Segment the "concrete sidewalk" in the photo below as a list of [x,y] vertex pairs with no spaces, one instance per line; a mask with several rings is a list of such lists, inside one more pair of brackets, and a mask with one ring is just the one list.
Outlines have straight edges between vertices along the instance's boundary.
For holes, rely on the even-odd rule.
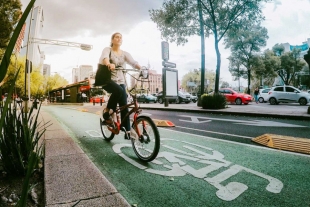
[[41,109],[41,113],[44,123],[49,122],[53,125],[48,127],[45,133],[44,183],[45,187],[45,205],[49,207],[90,206],[113,206],[117,207],[122,206],[130,206],[124,198],[119,194],[115,188],[97,168],[78,145],[74,141],[66,131],[55,118]]

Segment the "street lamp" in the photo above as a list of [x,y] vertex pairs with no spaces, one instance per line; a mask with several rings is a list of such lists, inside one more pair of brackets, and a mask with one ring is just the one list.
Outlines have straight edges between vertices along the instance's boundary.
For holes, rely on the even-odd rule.
[[[64,41],[55,40],[45,39],[33,38],[28,38],[28,42],[27,47],[26,57],[27,71],[25,71],[25,97],[26,95],[26,84],[27,86],[26,79],[26,75],[28,72],[28,97],[26,97],[26,100],[30,100],[31,93],[30,90],[30,61],[27,61],[28,50],[28,46],[32,43],[43,44],[55,45],[60,46],[72,47],[76,47],[86,51],[90,51],[92,49],[92,45],[80,43]],[[29,35],[27,36],[29,37]]]

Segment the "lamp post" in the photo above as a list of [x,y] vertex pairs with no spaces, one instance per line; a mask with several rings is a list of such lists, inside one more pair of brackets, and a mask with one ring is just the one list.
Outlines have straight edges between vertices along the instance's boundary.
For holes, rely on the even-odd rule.
[[[55,40],[45,39],[33,38],[29,38],[29,34],[28,36],[28,39],[26,55],[26,63],[28,67],[27,68],[27,72],[26,69],[25,72],[25,99],[27,102],[25,103],[25,107],[27,107],[27,103],[30,99],[31,94],[30,89],[30,63],[29,59],[27,62],[28,48],[31,43],[44,44],[54,45],[61,46],[72,47],[76,47],[86,51],[90,51],[92,49],[92,45],[80,43],[64,41]],[[26,95],[26,80],[27,73],[28,70],[28,98]],[[31,26],[31,23],[30,24]],[[30,35],[30,32],[29,33]]]

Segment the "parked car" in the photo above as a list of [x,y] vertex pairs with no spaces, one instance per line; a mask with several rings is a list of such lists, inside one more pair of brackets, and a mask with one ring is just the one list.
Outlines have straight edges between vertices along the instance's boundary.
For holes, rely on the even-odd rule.
[[138,102],[147,103],[154,102],[152,103],[157,103],[157,97],[154,96],[150,94],[142,94],[137,96],[137,100]]
[[103,95],[98,95],[90,98],[90,102],[93,103],[94,100],[95,102],[96,103],[100,103],[100,99],[102,99],[102,103],[106,102],[105,101]]
[[292,86],[274,86],[276,87],[272,87],[270,91],[268,93],[268,100],[271,105],[279,104],[280,102],[285,103],[298,103],[301,105],[305,105],[310,102],[310,93],[300,91],[300,90]]
[[226,101],[232,103],[234,102],[235,103],[238,105],[241,105],[242,103],[246,105],[250,102],[252,101],[252,96],[248,94],[240,93],[237,92],[230,88],[222,88],[218,91],[226,97]]
[[191,101],[190,94],[186,92],[178,91],[178,96],[176,100],[175,99],[175,103],[179,104],[180,103],[184,102],[185,103],[190,103]]
[[260,103],[262,103],[267,102],[268,98],[268,92],[269,92],[271,88],[266,88],[264,89],[259,89],[259,97],[258,99]]
[[193,103],[196,103],[198,99],[198,97],[196,95],[189,93],[190,94],[190,98]]
[[[158,93],[156,97],[157,97],[157,99],[158,103],[163,104],[164,102],[163,96],[163,92],[162,91]],[[169,98],[169,103],[176,102],[176,98],[171,99],[173,98]]]

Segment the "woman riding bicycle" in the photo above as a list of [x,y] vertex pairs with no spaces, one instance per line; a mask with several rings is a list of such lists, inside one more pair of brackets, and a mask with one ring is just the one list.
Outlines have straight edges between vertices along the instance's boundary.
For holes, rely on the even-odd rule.
[[[110,98],[109,98],[107,106],[103,112],[103,117],[104,121],[108,124],[112,124],[113,120],[110,115],[109,111],[112,109],[114,113],[118,103],[120,107],[127,104],[127,96],[125,82],[123,72],[119,70],[114,70],[117,68],[126,68],[126,63],[130,65],[136,69],[141,69],[141,67],[132,57],[129,53],[124,51],[120,49],[122,42],[122,35],[119,33],[114,33],[111,38],[111,47],[107,47],[103,49],[99,62],[100,64],[107,65],[111,73],[111,77],[112,81],[102,87],[105,90],[111,94]],[[130,139],[130,121],[128,116],[122,123],[123,125],[120,127],[124,128],[125,134],[125,139]],[[128,112],[127,108],[121,112],[121,120]]]

